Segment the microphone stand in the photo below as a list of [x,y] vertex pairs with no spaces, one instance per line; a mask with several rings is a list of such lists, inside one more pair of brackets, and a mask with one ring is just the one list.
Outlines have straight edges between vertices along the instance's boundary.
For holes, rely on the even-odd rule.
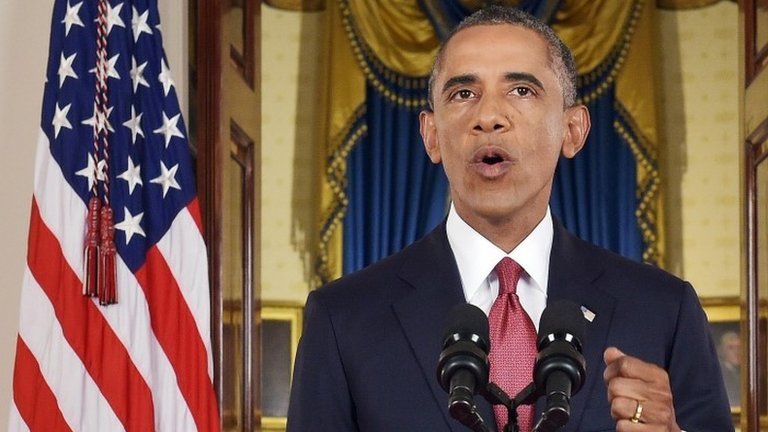
[[502,432],[519,432],[517,406],[534,404],[542,394],[537,388],[534,382],[532,382],[518,393],[514,398],[510,398],[504,390],[491,381],[487,386],[484,392],[480,393],[493,405],[502,405],[506,407],[508,412],[508,422],[505,426]]

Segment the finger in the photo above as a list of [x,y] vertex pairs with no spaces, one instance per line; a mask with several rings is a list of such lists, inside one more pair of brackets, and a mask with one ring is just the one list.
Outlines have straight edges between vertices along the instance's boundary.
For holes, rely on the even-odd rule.
[[624,355],[616,359],[606,366],[604,373],[604,379],[608,381],[617,376],[640,379],[646,382],[664,382],[667,376],[666,372],[662,369],[654,364],[645,362],[635,357]]
[[654,400],[654,396],[656,396],[656,392],[650,393],[648,384],[640,380],[636,379],[620,377],[616,377],[607,382],[606,381],[607,391],[607,399],[612,402],[616,398],[621,397],[633,400]]
[[[670,407],[667,405],[657,403],[653,401],[645,401],[640,403],[642,407],[639,418],[642,423],[653,425],[657,424],[662,425],[666,425],[670,423],[672,414]],[[631,419],[635,414],[638,409],[638,400],[621,397],[617,397],[611,403],[611,416],[617,421],[622,420]]]
[[633,417],[636,411],[637,407],[637,401],[638,400],[624,397],[617,397],[611,400],[611,408],[610,412],[613,419],[617,420],[628,419]]
[[625,355],[622,351],[615,347],[608,347],[604,352],[604,361],[607,366],[612,363],[619,358],[625,356]]
[[619,377],[615,377],[606,383],[607,389],[607,395],[610,401],[617,397],[624,397],[639,400],[648,400],[660,403],[672,404],[672,396],[669,388],[657,383],[648,383],[638,379]]

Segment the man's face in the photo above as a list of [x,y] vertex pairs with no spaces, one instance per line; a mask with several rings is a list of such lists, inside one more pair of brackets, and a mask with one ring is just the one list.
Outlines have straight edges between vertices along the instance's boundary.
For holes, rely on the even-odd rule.
[[471,27],[457,33],[446,46],[434,89],[434,111],[421,113],[421,130],[427,152],[433,163],[442,163],[450,184],[452,198],[459,214],[471,224],[473,219],[480,218],[486,221],[501,222],[526,215],[543,216],[548,202],[555,168],[560,153],[571,158],[580,150],[589,129],[589,116],[583,106],[565,109],[562,88],[552,67],[547,45],[543,38],[531,30],[516,26],[503,24]]
[[724,335],[721,340],[721,348],[723,360],[726,364],[733,366],[740,366],[740,340],[735,333],[729,332]]

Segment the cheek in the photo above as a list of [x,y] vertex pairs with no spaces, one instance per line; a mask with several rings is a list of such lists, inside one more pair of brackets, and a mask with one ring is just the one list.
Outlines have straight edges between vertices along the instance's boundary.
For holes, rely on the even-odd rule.
[[452,182],[460,177],[465,165],[458,150],[454,145],[449,145],[441,147],[442,164],[448,178]]
[[561,153],[563,135],[561,129],[551,124],[547,124],[543,126],[541,125],[537,128],[532,128],[528,129],[529,135],[524,139],[527,143],[525,154],[522,156],[525,163],[525,171],[529,176],[543,178],[548,180],[553,174]]
[[543,123],[544,125],[541,129],[539,140],[537,148],[540,157],[552,163],[556,163],[562,151],[564,136],[565,138],[565,129],[560,118],[555,119],[548,119]]

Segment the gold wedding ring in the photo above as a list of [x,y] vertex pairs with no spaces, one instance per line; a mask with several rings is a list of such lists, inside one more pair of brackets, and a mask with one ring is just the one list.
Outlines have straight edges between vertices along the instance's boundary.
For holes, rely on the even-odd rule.
[[629,420],[633,423],[639,423],[642,415],[643,410],[643,406],[640,400],[636,400],[637,404],[636,409],[634,415]]

